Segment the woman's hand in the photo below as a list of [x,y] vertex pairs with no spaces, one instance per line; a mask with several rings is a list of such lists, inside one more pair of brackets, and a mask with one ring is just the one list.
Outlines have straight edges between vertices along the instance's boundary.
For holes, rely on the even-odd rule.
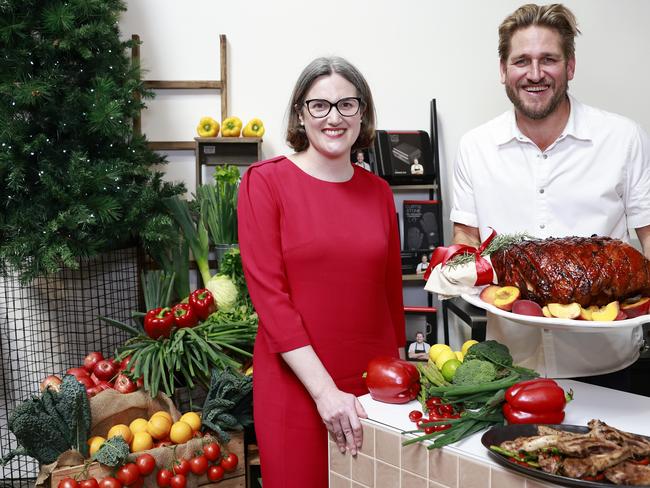
[[359,418],[367,418],[367,414],[358,400],[354,395],[342,391],[333,387],[322,392],[314,398],[319,413],[323,420],[330,435],[337,445],[342,453],[345,453],[347,448],[353,456],[357,454],[357,450],[362,447],[363,437],[363,430]]

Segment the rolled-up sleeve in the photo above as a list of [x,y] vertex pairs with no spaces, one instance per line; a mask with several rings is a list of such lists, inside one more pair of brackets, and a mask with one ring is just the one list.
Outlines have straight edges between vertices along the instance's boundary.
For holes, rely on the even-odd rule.
[[626,197],[625,201],[627,222],[629,228],[634,229],[650,225],[650,140],[647,133],[642,130],[639,126],[636,126],[636,131],[631,139],[628,157],[629,159],[626,168]]

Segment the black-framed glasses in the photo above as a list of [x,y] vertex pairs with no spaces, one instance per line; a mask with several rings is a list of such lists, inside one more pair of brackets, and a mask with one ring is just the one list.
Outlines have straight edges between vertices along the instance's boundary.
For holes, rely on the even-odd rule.
[[357,97],[347,97],[341,99],[334,103],[328,101],[323,99],[311,99],[304,102],[310,115],[315,118],[325,118],[331,111],[332,107],[335,107],[341,116],[347,117],[351,117],[358,114],[362,103],[361,98]]

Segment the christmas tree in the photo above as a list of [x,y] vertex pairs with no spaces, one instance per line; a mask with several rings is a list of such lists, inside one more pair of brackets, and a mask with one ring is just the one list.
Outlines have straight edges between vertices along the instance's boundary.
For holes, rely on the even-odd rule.
[[153,95],[143,87],[139,66],[132,65],[128,53],[132,41],[120,41],[117,19],[126,6],[119,0],[0,0],[0,197],[3,207],[0,211],[0,261],[3,271],[16,270],[24,281],[68,267],[76,268],[80,257],[91,256],[139,238],[148,247],[164,240],[171,222],[164,209],[162,198],[184,192],[183,186],[163,182],[161,173],[151,168],[165,160],[149,149],[145,139],[133,132],[132,121],[144,106],[141,100]]

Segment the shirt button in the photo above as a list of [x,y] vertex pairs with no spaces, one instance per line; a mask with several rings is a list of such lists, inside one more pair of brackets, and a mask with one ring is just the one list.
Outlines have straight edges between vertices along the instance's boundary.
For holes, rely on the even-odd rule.
[[540,229],[544,229],[545,228],[545,224],[540,224],[539,227]]
[[542,188],[540,190],[539,188],[539,193],[542,194],[546,191]]
[[543,159],[547,159],[548,157],[548,155],[547,154],[543,154],[542,157]]

